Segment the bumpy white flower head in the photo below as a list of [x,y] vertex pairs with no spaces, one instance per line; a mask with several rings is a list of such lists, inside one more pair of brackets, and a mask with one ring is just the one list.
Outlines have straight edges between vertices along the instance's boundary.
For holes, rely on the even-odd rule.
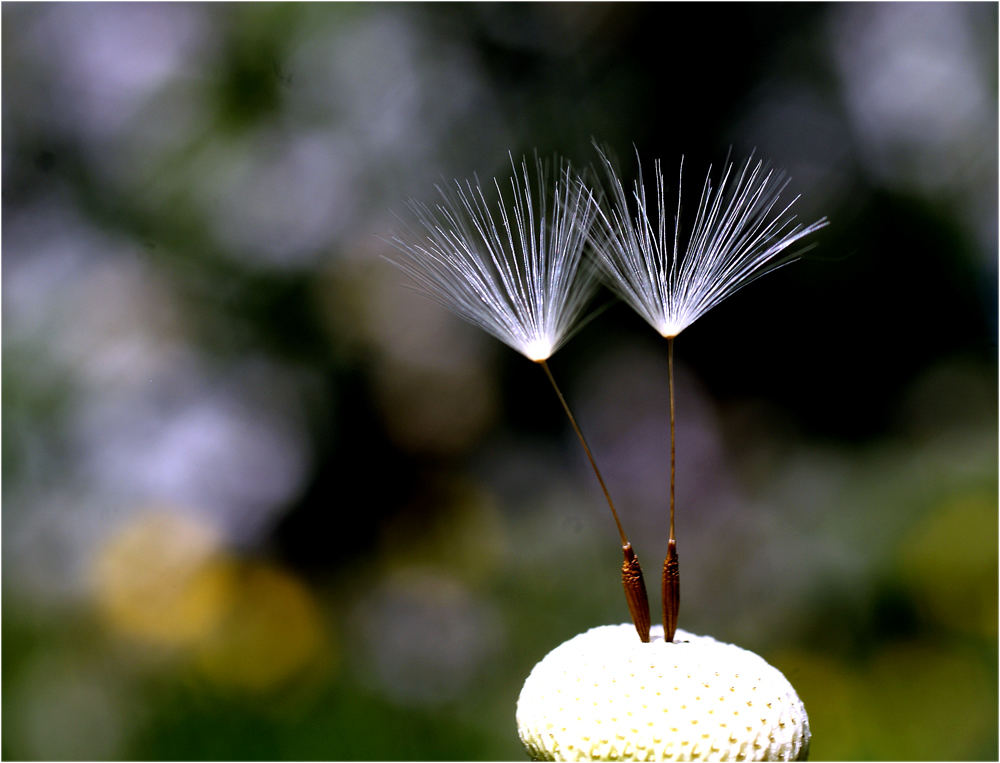
[[515,713],[520,737],[534,760],[805,760],[811,735],[805,708],[785,676],[757,655],[740,647],[677,630],[673,644],[664,642],[661,626],[654,626],[649,644],[639,641],[631,624],[596,627],[561,644],[536,665],[523,685]]

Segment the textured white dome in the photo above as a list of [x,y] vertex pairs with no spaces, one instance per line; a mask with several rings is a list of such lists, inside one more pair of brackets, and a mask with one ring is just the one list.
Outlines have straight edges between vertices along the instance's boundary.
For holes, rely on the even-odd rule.
[[793,688],[781,673],[757,655],[740,647],[678,630],[673,643],[664,642],[662,626],[653,626],[650,643],[641,643],[632,624],[600,626],[572,638],[552,651],[532,669],[519,696],[516,714],[519,736],[534,760],[805,760],[811,735],[806,711]]

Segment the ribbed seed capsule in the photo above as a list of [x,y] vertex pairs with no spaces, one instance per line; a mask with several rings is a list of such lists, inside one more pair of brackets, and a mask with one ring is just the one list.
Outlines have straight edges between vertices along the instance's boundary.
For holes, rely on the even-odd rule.
[[664,562],[662,581],[662,593],[665,639],[672,642],[677,627],[679,607],[679,566],[675,540],[671,538],[668,542],[668,552]]
[[630,543],[626,543],[623,547],[624,560],[622,568],[622,580],[631,617],[641,641],[645,643],[649,641],[651,619],[649,603],[641,567]]

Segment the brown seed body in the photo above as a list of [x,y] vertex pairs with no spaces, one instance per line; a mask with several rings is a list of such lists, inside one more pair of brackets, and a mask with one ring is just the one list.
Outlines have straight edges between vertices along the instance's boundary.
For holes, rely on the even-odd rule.
[[679,606],[679,566],[675,540],[671,538],[668,542],[668,550],[663,569],[662,586],[662,592],[665,640],[669,642],[673,640],[677,626]]
[[647,594],[641,567],[630,543],[626,543],[623,547],[624,562],[622,568],[622,580],[631,617],[637,632],[642,642],[649,642],[650,638],[651,617]]

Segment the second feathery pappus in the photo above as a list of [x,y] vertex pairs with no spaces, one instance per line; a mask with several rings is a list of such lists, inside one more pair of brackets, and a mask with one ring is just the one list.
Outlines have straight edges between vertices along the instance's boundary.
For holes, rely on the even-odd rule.
[[660,160],[654,161],[655,212],[651,212],[641,165],[637,156],[638,176],[629,195],[613,162],[603,150],[598,149],[606,180],[609,208],[600,207],[590,236],[597,260],[607,284],[664,338],[673,338],[718,304],[754,280],[795,259],[797,253],[786,254],[799,240],[829,224],[825,217],[809,225],[796,224],[791,210],[799,196],[780,207],[781,195],[789,182],[783,173],[768,169],[763,160],[747,159],[737,174],[729,161],[716,187],[712,183],[711,166],[706,174],[691,230],[682,243],[681,208],[683,158],[679,170],[676,206],[668,206]]

